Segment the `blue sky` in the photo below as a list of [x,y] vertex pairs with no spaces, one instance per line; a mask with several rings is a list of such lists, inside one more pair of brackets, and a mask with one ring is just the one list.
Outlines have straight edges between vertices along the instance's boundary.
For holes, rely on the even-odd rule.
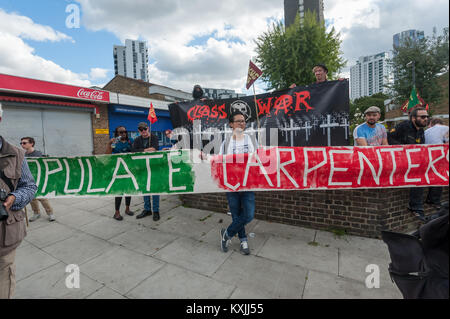
[[[49,26],[70,36],[75,42],[66,41],[54,42],[46,42],[27,40],[27,42],[34,48],[37,55],[54,62],[65,68],[77,73],[89,73],[91,68],[94,67],[109,69],[108,75],[111,79],[114,75],[114,70],[112,50],[113,44],[120,44],[120,40],[113,33],[106,31],[90,31],[81,25],[80,28],[66,28],[66,19],[69,14],[65,12],[67,4],[74,3],[73,1],[43,0],[36,1],[30,0],[0,0],[0,7],[9,12],[15,12],[21,15],[31,18],[35,23]],[[82,18],[83,12],[80,13]]]
[[[115,44],[122,44],[126,38],[146,40],[149,47],[149,74],[151,82],[191,92],[194,82],[206,87],[232,89],[245,94],[253,94],[245,89],[248,62],[255,54],[254,40],[269,28],[272,22],[283,19],[283,0],[192,0],[188,1],[170,0],[72,0],[0,0],[0,72],[10,74],[86,86],[106,84],[114,76],[112,51]],[[328,27],[334,27],[341,33],[343,57],[349,62],[340,75],[348,78],[350,66],[361,56],[374,54],[392,49],[392,34],[411,29],[425,30],[425,35],[430,35],[434,25],[440,33],[443,27],[448,27],[448,0],[409,0],[406,7],[404,1],[388,0],[324,0],[326,22]],[[66,25],[66,7],[70,4],[76,4],[81,12],[81,28],[70,29]],[[265,91],[265,85],[257,80],[256,88],[258,93]]]

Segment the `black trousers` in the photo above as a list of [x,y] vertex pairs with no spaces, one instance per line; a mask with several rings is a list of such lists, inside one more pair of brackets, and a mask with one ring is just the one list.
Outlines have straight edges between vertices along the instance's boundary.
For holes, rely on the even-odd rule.
[[[120,206],[122,201],[122,197],[115,197],[115,209],[118,210],[120,209]],[[127,197],[125,197],[125,202],[126,206],[130,206],[131,202],[131,196]]]
[[[414,210],[424,211],[423,202],[423,191],[428,188],[419,187],[415,187],[410,189],[410,196],[409,207]],[[441,198],[443,187],[429,187],[426,201],[432,204],[439,205],[441,204]]]

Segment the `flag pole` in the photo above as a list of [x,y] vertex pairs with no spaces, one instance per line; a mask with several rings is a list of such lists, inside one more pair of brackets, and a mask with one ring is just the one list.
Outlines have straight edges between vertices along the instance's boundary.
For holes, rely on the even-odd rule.
[[256,98],[254,83],[252,85],[253,89],[254,97],[255,110],[257,118],[257,139],[258,145],[261,145],[260,140],[260,130],[259,113]]

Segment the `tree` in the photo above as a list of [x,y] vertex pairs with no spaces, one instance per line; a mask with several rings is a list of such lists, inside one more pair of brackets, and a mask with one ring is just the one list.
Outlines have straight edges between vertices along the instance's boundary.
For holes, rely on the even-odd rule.
[[398,47],[394,47],[394,57],[390,60],[395,77],[395,82],[387,87],[393,90],[395,102],[400,105],[409,98],[412,88],[413,83],[412,78],[412,68],[410,62],[414,60],[415,72],[415,85],[417,90],[426,103],[436,103],[440,101],[442,94],[442,89],[437,83],[437,78],[444,72],[448,72],[449,66],[449,28],[444,28],[442,36],[437,36],[435,30],[432,36],[416,41],[408,39]]
[[344,67],[346,62],[341,56],[340,46],[341,42],[339,33],[335,32],[334,27],[328,33],[323,23],[317,22],[314,13],[307,11],[301,23],[298,13],[294,23],[285,30],[282,21],[273,24],[271,29],[259,36],[255,42],[257,46],[256,51],[257,54],[256,61],[263,72],[262,80],[268,83],[269,89],[281,89],[286,88],[293,83],[300,85],[306,85],[315,82],[315,78],[312,69],[315,64],[322,63],[326,65],[329,71],[328,76],[330,79]]
[[380,108],[381,112],[381,116],[380,120],[382,121],[384,120],[385,112],[384,101],[390,97],[385,94],[381,93],[377,93],[370,96],[366,96],[356,99],[350,103],[350,121],[356,121],[355,114],[359,112],[360,113],[364,114],[364,111],[371,106],[376,106]]
[[353,132],[354,128],[365,121],[365,117],[364,114],[365,110],[371,106],[376,106],[380,108],[381,114],[380,121],[384,121],[385,113],[384,101],[389,98],[388,95],[381,93],[377,93],[370,96],[366,96],[356,99],[352,102],[350,102],[350,113],[349,117],[350,121],[350,132]]

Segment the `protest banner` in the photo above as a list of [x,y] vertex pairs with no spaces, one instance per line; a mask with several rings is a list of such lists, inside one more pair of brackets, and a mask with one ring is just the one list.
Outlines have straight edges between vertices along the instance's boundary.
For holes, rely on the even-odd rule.
[[[284,90],[252,96],[248,96],[230,99],[180,102],[169,105],[171,120],[174,128],[184,128],[189,132],[191,140],[197,140],[210,141],[213,136],[218,133],[222,135],[222,141],[232,133],[228,123],[228,116],[235,111],[241,112],[244,116],[247,123],[246,133],[255,136],[259,128],[265,139],[260,144],[275,146],[342,146],[349,145],[349,84],[347,80],[342,81],[329,81],[304,87],[300,86]],[[275,142],[270,140],[270,129],[276,129],[277,138]],[[199,141],[197,145],[202,146],[206,143]],[[198,127],[194,126],[194,121],[198,121]]]
[[206,193],[247,190],[262,191],[332,189],[382,188],[405,187],[448,186],[449,174],[449,145],[397,145],[395,146],[361,147],[282,147],[260,148],[255,153],[211,156],[206,160],[200,160],[200,152],[196,150],[174,150],[161,152],[52,158],[27,158],[29,166],[38,186],[37,197],[84,197],[159,194]]

